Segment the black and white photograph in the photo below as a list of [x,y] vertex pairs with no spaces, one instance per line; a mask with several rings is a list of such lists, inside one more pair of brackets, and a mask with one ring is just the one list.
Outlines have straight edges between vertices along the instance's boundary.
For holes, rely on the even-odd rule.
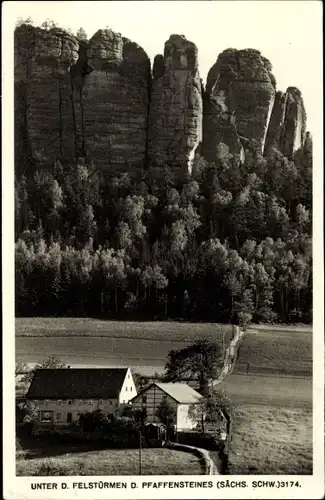
[[[13,224],[3,245],[4,293],[12,312],[12,326],[5,329],[4,342],[9,387],[5,402],[10,419],[13,477],[24,482],[26,498],[120,498],[206,498],[245,498],[322,498],[324,487],[324,325],[323,320],[322,201],[322,4],[317,1],[170,1],[36,2],[4,2],[7,22],[8,49],[12,43],[12,69],[2,69],[13,99],[2,119],[12,131],[11,155],[2,162],[9,180],[3,183],[3,228]],[[13,484],[7,486],[7,499],[20,500]],[[10,136],[2,142],[10,154]],[[315,488],[315,493],[307,491],[304,481]],[[138,483],[125,483],[132,476]]]

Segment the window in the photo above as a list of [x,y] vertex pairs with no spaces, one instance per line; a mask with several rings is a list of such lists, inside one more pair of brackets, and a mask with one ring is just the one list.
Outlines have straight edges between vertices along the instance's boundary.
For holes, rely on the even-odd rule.
[[56,415],[56,419],[57,421],[61,421],[61,416],[62,416],[60,412],[59,411]]
[[72,400],[68,400],[68,405],[72,405]]
[[111,407],[112,405],[113,404],[111,400],[110,399],[109,403]]
[[130,390],[132,393],[132,389],[133,389],[131,385]]
[[123,404],[125,404],[125,400],[123,400]]
[[127,385],[125,388],[125,391],[129,390],[128,389]]
[[142,402],[145,403],[147,402],[147,397],[148,396],[144,395],[142,397]]
[[46,407],[49,403],[49,400],[45,400],[44,402]]
[[44,422],[52,422],[53,414],[53,412],[49,411],[42,411],[41,414],[41,421]]
[[60,406],[62,404],[62,400],[58,400],[57,402]]
[[104,404],[103,400],[99,400],[99,405],[103,405]]
[[128,374],[128,380],[130,378],[130,374]]
[[67,414],[67,423],[72,423],[72,414],[73,413],[69,412]]
[[90,406],[92,404],[92,400],[89,400],[88,403]]

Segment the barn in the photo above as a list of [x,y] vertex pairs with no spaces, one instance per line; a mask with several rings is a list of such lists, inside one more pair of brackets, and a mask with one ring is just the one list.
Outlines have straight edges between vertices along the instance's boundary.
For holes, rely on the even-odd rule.
[[195,428],[197,423],[190,418],[189,411],[190,406],[194,404],[199,404],[203,396],[185,383],[152,383],[137,394],[137,395],[129,401],[132,406],[132,412],[141,411],[145,410],[146,418],[146,422],[151,423],[159,423],[160,420],[157,414],[160,405],[165,401],[174,411],[174,417],[173,422],[177,431],[189,430]]
[[86,368],[36,369],[34,376],[27,394],[26,399],[34,404],[38,412],[38,417],[41,424],[66,425],[78,420],[79,416],[83,413],[101,410],[105,413],[117,416],[122,414],[129,401],[136,393],[136,388],[130,367],[126,368],[96,368],[92,369]]

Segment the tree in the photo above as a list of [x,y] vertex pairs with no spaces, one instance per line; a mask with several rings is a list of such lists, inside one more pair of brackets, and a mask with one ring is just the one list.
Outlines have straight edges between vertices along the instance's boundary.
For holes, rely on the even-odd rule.
[[21,17],[19,17],[16,22],[15,25],[16,28],[21,26],[24,25],[28,25],[32,26],[34,22],[31,17],[26,18],[28,19],[24,19]]
[[50,356],[50,357],[36,364],[33,369],[30,370],[28,374],[27,374],[22,378],[22,382],[27,383],[31,383],[32,380],[37,369],[58,369],[65,368],[66,364],[54,356]]
[[102,410],[98,409],[91,412],[82,413],[79,417],[78,421],[80,426],[84,432],[91,432],[99,430],[102,430],[103,426],[108,422],[108,418],[106,414]]
[[205,435],[205,424],[207,409],[207,405],[208,399],[204,397],[202,397],[198,403],[194,403],[189,406],[188,415],[191,420],[196,423],[197,428],[200,428],[201,432]]
[[36,407],[33,402],[27,401],[19,403],[16,406],[16,422],[19,423],[32,423],[38,419],[38,412]]
[[42,24],[41,27],[46,30],[48,31],[49,30],[56,27],[56,25],[54,21],[49,19],[48,17]]
[[168,355],[165,365],[165,370],[164,377],[166,381],[171,381],[182,380],[185,376],[192,377],[199,380],[201,394],[206,395],[209,393],[209,386],[210,380],[216,378],[223,363],[223,355],[221,346],[215,342],[200,339],[191,345],[177,350],[171,350]]
[[166,425],[167,429],[168,429],[172,428],[176,421],[176,410],[174,406],[167,400],[167,397],[164,397],[161,402],[158,406],[156,411],[156,415],[163,424]]
[[144,427],[147,417],[147,412],[146,408],[142,408],[142,409],[135,410],[132,414],[133,420],[135,423],[138,429],[142,429]]
[[24,374],[29,368],[27,363],[20,360],[17,360],[15,364],[15,375],[17,375]]
[[216,427],[220,425],[224,416],[228,423],[233,418],[234,412],[234,407],[229,397],[224,393],[214,389],[208,397],[202,397],[198,403],[194,403],[189,406],[189,417],[195,422],[196,422],[202,433],[204,434],[206,430],[206,424],[210,422]]
[[80,27],[77,32],[75,36],[81,40],[87,40],[88,38],[86,31],[85,32],[84,28]]

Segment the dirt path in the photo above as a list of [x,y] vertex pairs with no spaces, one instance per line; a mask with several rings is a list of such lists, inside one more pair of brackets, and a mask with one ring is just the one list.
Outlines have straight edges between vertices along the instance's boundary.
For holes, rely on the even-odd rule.
[[215,387],[225,380],[227,376],[233,372],[236,363],[238,351],[239,344],[245,333],[240,327],[234,326],[235,331],[233,337],[228,346],[225,352],[224,363],[221,371],[217,379],[211,381],[211,386]]
[[201,460],[204,472],[204,475],[218,475],[220,474],[215,463],[210,455],[209,451],[205,449],[183,444],[175,443],[166,443],[165,447],[176,450],[188,452],[193,454]]

